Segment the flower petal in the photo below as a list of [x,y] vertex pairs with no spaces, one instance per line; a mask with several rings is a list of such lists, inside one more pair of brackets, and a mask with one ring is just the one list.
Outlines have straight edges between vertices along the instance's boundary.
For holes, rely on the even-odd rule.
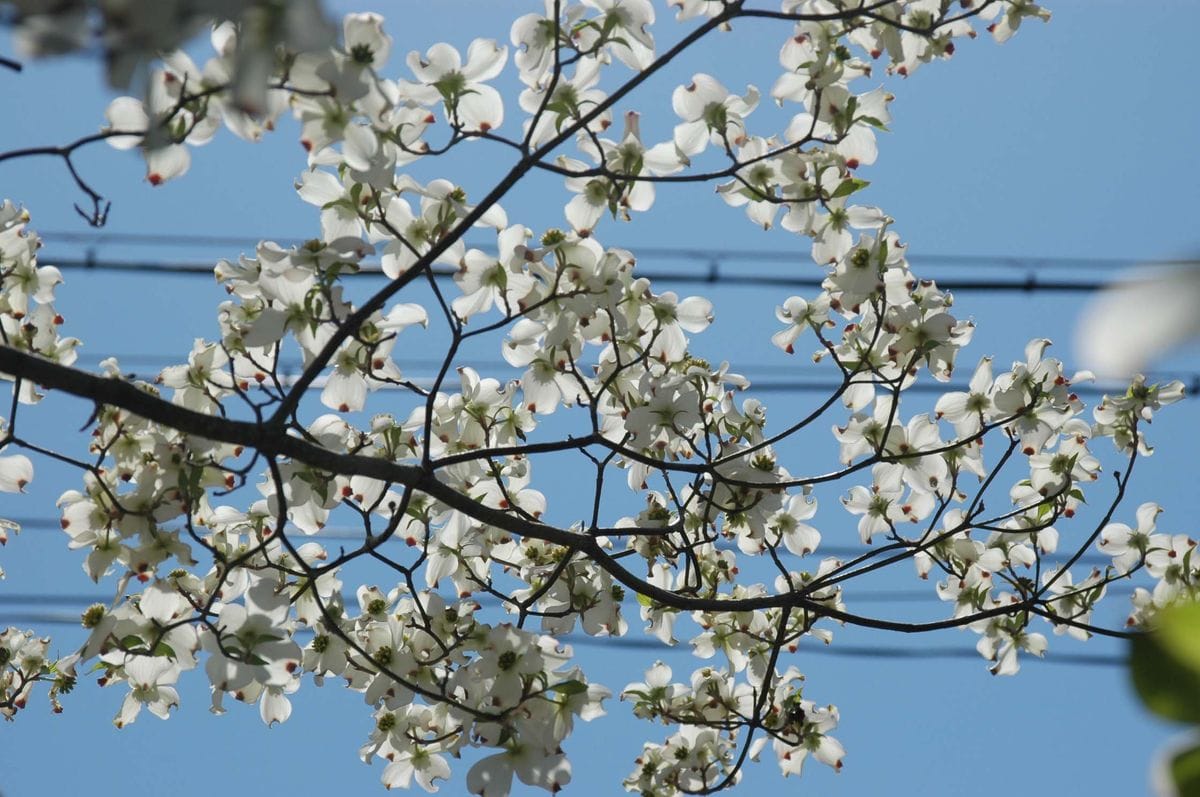
[[33,466],[31,461],[23,455],[13,455],[15,456],[0,457],[0,492],[24,492],[24,488],[33,479]]

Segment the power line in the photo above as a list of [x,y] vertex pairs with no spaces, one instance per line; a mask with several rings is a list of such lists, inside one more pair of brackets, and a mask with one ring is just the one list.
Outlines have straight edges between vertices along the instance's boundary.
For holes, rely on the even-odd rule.
[[[22,528],[42,532],[62,532],[61,522],[57,518],[9,517]],[[364,539],[363,531],[350,528],[324,527],[312,539],[360,541]],[[830,556],[847,559],[866,553],[870,548],[841,545],[823,545],[812,555],[821,556]],[[928,596],[925,592],[917,592],[875,591],[878,600],[911,600],[913,595]],[[1085,553],[1075,562],[1080,565],[1103,566],[1111,564],[1111,558],[1098,554]],[[1059,561],[1046,559],[1043,563],[1051,567],[1058,565]],[[392,537],[386,543],[399,543],[403,541],[398,537]],[[790,551],[783,549],[779,553],[786,557],[793,557]],[[1,603],[4,595],[0,595]]]
[[[638,276],[654,281],[687,284],[719,284],[724,286],[771,287],[799,289],[820,289],[825,278],[768,275],[764,274],[730,274],[722,272],[716,266],[711,253],[703,253],[708,262],[707,268],[691,272],[676,272],[639,269]],[[1005,279],[952,278],[939,281],[940,288],[962,292],[1015,293],[1049,292],[1054,293],[1086,293],[1098,291],[1109,286],[1110,282],[1089,280],[1043,280],[1031,271],[1021,280]],[[213,265],[208,263],[149,261],[85,258],[56,259],[44,254],[39,259],[62,270],[101,271],[213,277]],[[359,271],[346,275],[353,277],[384,276],[380,266],[367,263]],[[446,267],[432,268],[435,278],[446,279],[453,277],[457,270]]]
[[[640,271],[639,275],[655,281],[694,284],[711,284],[799,289],[820,289],[824,280],[820,278],[753,274],[727,274],[719,271],[718,264],[721,259],[771,260],[798,257],[793,253],[761,251],[699,250],[652,248],[642,250],[658,256],[708,261],[708,269],[694,272],[669,272]],[[1052,280],[1039,279],[1031,270],[1023,280],[965,278],[944,280],[941,287],[951,290],[996,293],[1091,293],[1110,286],[1106,281]],[[114,260],[98,259],[90,256],[84,259],[72,258],[57,260],[46,257],[41,258],[65,270],[104,271],[212,277],[213,265],[206,263]],[[931,257],[949,262],[1002,263],[1034,267],[1042,263],[1054,263],[1075,268],[1094,261],[1079,258],[976,256],[939,255]],[[755,380],[750,389],[757,393],[830,392],[839,388],[841,384],[831,381]],[[170,243],[235,241],[240,239],[222,236],[178,236],[130,234],[108,234],[115,240]],[[1088,396],[1124,391],[1125,385],[1080,384],[1074,387],[1075,392]],[[946,385],[918,382],[907,389],[916,393],[940,393],[949,390],[966,390],[964,385]],[[1178,378],[1188,386],[1187,395],[1200,393],[1200,372],[1190,372],[1162,378]],[[378,265],[366,265],[357,276],[384,276]],[[440,279],[451,278],[457,271],[446,267],[434,267],[433,274]],[[1133,261],[1109,259],[1096,261],[1110,266],[1127,265]],[[782,366],[745,366],[743,370],[783,370]],[[437,369],[441,361],[429,359],[413,364]],[[496,361],[483,367],[509,367]],[[65,233],[65,236],[86,237],[83,233]],[[1194,261],[1162,261],[1177,265]]]
[[[755,377],[750,380],[749,393],[779,393],[802,392],[833,393],[842,387],[841,382],[827,379],[762,379]],[[179,364],[180,360],[165,355],[126,353],[92,355],[87,361],[98,363],[109,357],[116,358],[123,366],[138,365],[158,371],[166,367]],[[1171,372],[1147,375],[1147,381],[1152,384],[1178,380],[1186,384],[1185,399],[1200,394],[1200,371],[1188,372]],[[1091,383],[1084,382],[1071,385],[1075,394],[1099,396],[1124,394],[1129,384],[1117,382]],[[918,381],[906,388],[905,393],[943,394],[947,392],[968,392],[968,383],[945,383]],[[788,364],[750,363],[738,367],[737,371],[744,376],[762,372],[784,373],[797,371],[796,366]],[[427,370],[432,374],[441,368],[443,360],[435,358],[414,358],[401,361],[406,372]],[[477,369],[510,371],[514,378],[521,370],[502,360],[484,360],[472,358],[463,362]],[[293,375],[298,375],[302,370],[301,363],[297,362],[280,362],[278,368],[284,384]],[[408,380],[422,387],[432,386],[433,377],[409,376]],[[380,390],[405,389],[399,385],[385,384],[380,386]],[[313,385],[320,388],[324,383],[318,382]]]
[[[938,659],[958,659],[984,661],[983,657],[975,650],[948,646],[922,647],[847,645],[806,645],[795,655],[814,654],[825,656],[856,658],[911,659],[917,660]],[[1046,663],[1052,663],[1091,666],[1126,666],[1128,662],[1124,656],[1096,654],[1051,653],[1040,660]],[[633,649],[663,650],[664,644],[650,639],[593,637],[577,634],[566,637],[573,644],[589,646],[610,645]],[[1034,660],[1031,656],[1022,661]]]
[[[0,593],[0,606],[56,606],[85,607],[96,603],[105,604],[111,603],[111,599],[101,594],[25,593]],[[843,590],[843,599],[854,605],[873,604],[918,603],[932,602],[936,596],[932,590],[869,589],[855,590]],[[1124,596],[1133,594],[1133,588],[1126,585],[1108,586],[1107,593],[1116,596]],[[480,594],[473,598],[484,605],[499,604],[499,599],[487,594]],[[627,608],[635,607],[634,601],[626,601]]]
[[[775,380],[753,381],[747,392],[777,393],[798,392],[818,392],[831,393],[841,387],[841,382],[806,382]],[[965,383],[958,384],[922,382],[917,382],[905,389],[904,393],[923,393],[940,395],[947,392],[968,392],[969,386]],[[1083,383],[1071,385],[1071,392],[1080,395],[1100,396],[1105,395],[1122,395],[1129,389],[1127,384],[1098,385]],[[1167,378],[1168,379],[1180,379],[1185,385],[1184,398],[1190,398],[1200,393],[1200,371]]]
[[[1011,255],[972,253],[907,253],[907,259],[937,265],[952,265],[991,266],[1021,270],[1036,269],[1119,269],[1142,265],[1183,266],[1197,264],[1195,259],[1183,259],[1092,257],[1048,255]],[[40,231],[47,241],[61,241],[98,247],[112,244],[177,248],[193,246],[254,247],[261,239],[289,243],[300,243],[312,237],[295,235],[265,236],[223,234],[101,232],[100,231]],[[669,260],[684,260],[690,262],[729,261],[793,263],[806,257],[794,250],[697,248],[682,246],[650,246],[626,247],[647,257]],[[484,250],[495,249],[495,245],[485,242],[467,242],[467,246]]]
[[[815,645],[803,647],[796,655],[809,654],[838,657],[875,659],[879,658],[920,660],[943,659],[967,659],[980,662],[983,658],[973,650],[949,646],[927,647],[844,645]],[[684,653],[686,648],[667,645],[659,641],[640,638],[614,637],[594,637],[577,633],[562,636],[563,641],[576,645],[635,650],[653,650],[662,653]],[[79,626],[79,618],[73,615],[43,612],[0,612],[0,625],[8,623],[45,625]],[[1065,664],[1075,666],[1126,666],[1127,660],[1121,656],[1098,654],[1052,653],[1041,660],[1047,663]],[[308,633],[304,628],[297,636]],[[1025,661],[1031,661],[1034,657],[1026,657]]]
[[73,594],[57,593],[53,594],[43,593],[0,593],[0,606],[10,605],[27,606],[52,606],[85,607],[98,603],[108,605],[112,599],[99,594]]

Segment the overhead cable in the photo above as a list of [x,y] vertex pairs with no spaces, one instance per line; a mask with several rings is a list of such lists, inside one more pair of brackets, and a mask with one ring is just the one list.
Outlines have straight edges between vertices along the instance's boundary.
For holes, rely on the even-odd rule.
[[[18,517],[8,518],[23,528],[43,532],[58,532],[62,530],[61,522],[58,518],[40,517]],[[315,535],[315,539],[361,541],[365,538],[362,530],[346,527],[325,526]],[[823,545],[810,556],[818,557],[831,556],[844,559],[849,559],[867,553],[870,548],[844,545]],[[1085,553],[1076,560],[1076,564],[1102,567],[1112,563],[1111,557],[1090,553]],[[1061,563],[1057,560],[1047,557],[1043,557],[1043,566],[1054,567]],[[897,599],[895,591],[879,598],[889,600]],[[795,556],[789,550],[782,549],[778,552],[785,557]],[[399,537],[391,537],[386,543],[400,543],[404,541]],[[910,596],[914,594],[928,594],[908,592]]]
[[[821,289],[823,278],[759,274],[728,273],[720,271],[710,260],[705,267],[692,271],[659,271],[639,269],[637,275],[656,282],[690,284],[719,284],[723,286],[770,287],[797,289]],[[1090,293],[1110,286],[1108,281],[1042,279],[1031,271],[1022,279],[951,278],[939,281],[940,288],[962,292],[1019,293],[1047,292],[1060,293]],[[39,259],[62,270],[102,271],[167,275],[201,275],[212,278],[214,268],[212,263],[149,261],[89,258],[56,258],[43,254]],[[351,277],[385,277],[378,264],[366,263],[359,271],[346,274]],[[442,279],[451,278],[458,271],[448,267],[434,267],[433,274]]]
[[[813,654],[817,655],[853,658],[873,658],[927,660],[936,659],[965,659],[981,661],[982,657],[975,650],[948,646],[885,646],[812,644],[802,647],[795,655]],[[564,642],[585,646],[602,646],[607,652],[616,649],[640,649],[657,651],[661,654],[684,653],[686,648],[667,645],[659,641],[642,638],[618,637],[592,637],[584,634],[574,633],[562,636]],[[7,624],[79,626],[79,617],[67,614],[43,612],[0,612],[0,627]],[[1126,666],[1127,660],[1121,656],[1098,654],[1082,654],[1053,651],[1041,660],[1047,663],[1065,664],[1075,666]]]
[[[947,265],[991,266],[1021,270],[1050,269],[1112,270],[1144,265],[1180,266],[1197,264],[1195,259],[1140,257],[1096,257],[1049,255],[1014,255],[979,253],[930,253],[910,252],[906,256],[910,261],[942,266]],[[83,231],[52,230],[40,232],[44,239],[97,247],[121,245],[176,248],[199,246],[254,247],[260,239],[288,243],[299,243],[312,237],[293,235],[273,236],[179,233],[137,233],[109,231]],[[800,249],[734,249],[706,248],[672,245],[624,246],[649,258],[695,262],[769,262],[790,263],[805,259],[806,255]],[[487,242],[467,242],[467,246],[486,250],[496,248]]]

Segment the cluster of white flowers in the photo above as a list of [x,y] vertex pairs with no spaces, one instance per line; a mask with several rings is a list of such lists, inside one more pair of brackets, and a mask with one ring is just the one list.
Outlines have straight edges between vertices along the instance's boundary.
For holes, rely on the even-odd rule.
[[[250,103],[237,75],[248,68],[247,22],[214,28],[215,57],[201,69],[181,52],[164,57],[144,99],[118,98],[108,109],[110,144],[143,151],[153,185],[185,173],[190,151],[224,125],[253,141],[290,109],[309,160],[296,188],[320,213],[321,237],[290,248],[271,242],[215,271],[231,297],[218,308],[219,340],[197,340],[186,362],[163,369],[154,383],[124,381],[116,361],[106,361],[104,383],[129,389],[98,406],[82,488],[61,496],[62,527],[92,580],[117,579],[117,600],[85,610],[81,660],[99,659],[103,683],[129,687],[115,724],[132,723],[143,707],[163,718],[178,704],[177,678],[204,663],[217,713],[226,697],[258,705],[264,723],[285,722],[303,675],[342,679],[370,705],[376,725],[360,755],[385,758],[384,785],[433,789],[466,748],[487,748],[466,775],[469,790],[490,797],[509,793],[513,779],[556,792],[572,773],[562,748],[576,720],[599,717],[610,690],[590,681],[558,638],[567,633],[621,637],[629,631],[624,596],[634,591],[646,634],[672,645],[681,618],[700,629],[689,644],[704,664],[682,685],[661,662],[620,693],[637,716],[679,726],[662,744],[647,743],[625,788],[663,797],[732,786],[769,741],[783,775],[799,774],[808,755],[839,769],[838,711],[803,698],[800,673],[784,659],[811,641],[832,642],[832,622],[921,629],[855,614],[843,584],[882,565],[869,548],[849,563],[827,557],[792,571],[779,556],[811,557],[820,549],[815,484],[856,480],[841,499],[865,546],[881,538],[950,604],[948,625],[972,628],[994,673],[1016,673],[1020,651],[1042,655],[1047,640],[1028,626],[1040,615],[1058,632],[1085,638],[1108,583],[1143,570],[1158,583],[1135,594],[1132,625],[1200,585],[1190,539],[1155,532],[1156,505],[1140,508],[1137,528],[1103,521],[1091,539],[1055,527],[1073,517],[1101,466],[1089,446],[1106,436],[1130,459],[1149,453],[1143,426],[1182,389],[1135,382],[1125,396],[1102,401],[1089,424],[1068,375],[1039,339],[1003,374],[984,357],[965,391],[943,395],[931,414],[902,415],[902,392],[925,376],[948,381],[974,326],[951,315],[952,296],[912,273],[891,219],[878,208],[850,204],[889,120],[887,92],[850,90],[881,56],[898,75],[951,53],[979,15],[999,41],[1043,10],[1024,0],[998,0],[954,14],[942,0],[787,0],[771,15],[791,22],[772,99],[801,106],[780,137],[750,132],[759,90],[737,95],[704,73],[671,93],[678,122],[669,141],[643,144],[637,111],[628,110],[621,140],[605,138],[616,102],[658,69],[649,0],[546,1],[544,13],[521,16],[510,31],[525,117],[520,137],[503,138],[504,98],[491,83],[507,65],[507,47],[478,38],[463,53],[444,43],[406,57],[409,79],[382,75],[393,44],[377,14],[348,15],[339,47],[318,51],[277,36],[260,103]],[[691,338],[714,320],[708,299],[654,291],[628,251],[599,243],[599,222],[650,210],[660,178],[692,174],[710,146],[730,164],[697,179],[724,180],[717,192],[761,227],[780,226],[808,238],[825,281],[817,296],[785,299],[773,343],[789,354],[807,334],[843,383],[815,414],[773,434],[760,401],[734,399],[747,380],[694,354]],[[51,303],[59,272],[36,264],[37,242],[18,207],[0,207],[0,331],[6,346],[68,367],[77,341],[61,337]],[[475,205],[451,179],[416,180],[403,168],[474,139],[520,158],[506,182]],[[581,454],[598,474],[591,515],[563,528],[546,523],[549,499],[533,485],[540,453]],[[67,690],[75,658],[47,664],[45,642],[11,628],[0,637],[0,712],[15,713],[37,679]],[[534,230],[509,220],[497,200],[535,166],[565,177],[567,229]],[[796,476],[784,465],[786,441],[840,403],[849,415],[833,427],[842,469],[817,476]],[[432,387],[406,378],[403,354],[420,347],[418,327],[444,327],[450,345]],[[753,11],[726,0],[672,0],[695,39]],[[457,362],[459,344],[489,332],[518,377],[504,383]],[[607,522],[601,496],[609,467],[620,468],[642,511]],[[377,253],[388,285],[362,303],[351,302],[342,280]],[[392,568],[393,586],[356,585],[357,611],[344,600],[342,582],[361,558]],[[1004,467],[1019,468],[1009,511],[985,513],[983,497]],[[331,552],[321,541],[328,525],[347,516],[362,522],[361,543]],[[19,491],[33,475],[25,454],[0,456],[0,491]],[[1094,541],[1114,565],[1081,577],[1070,567]],[[547,414],[581,419],[578,435],[539,438]],[[618,62],[634,72],[623,90],[605,92],[600,76]],[[463,244],[472,227],[496,234],[495,253]],[[420,279],[430,291],[428,306],[393,299]],[[303,397],[316,385],[326,412],[305,423]],[[454,268],[455,296],[434,281],[434,266]],[[1058,567],[1040,565],[1061,546],[1076,553]],[[1005,450],[987,463],[982,442],[989,434]],[[22,443],[0,420],[0,450]],[[589,162],[554,154],[572,142]],[[21,401],[35,401],[32,380],[20,379]],[[304,370],[290,376],[283,364],[298,352]],[[483,606],[497,597],[507,616]]]
[[58,695],[67,693],[74,687],[73,657],[56,663],[49,656],[50,638],[37,638],[32,632],[10,627],[0,632],[0,717],[6,720],[12,720],[17,712],[25,708],[35,685],[42,681],[51,681],[50,700],[55,711],[61,711]]
[[[41,238],[27,229],[30,214],[9,200],[4,200],[0,207],[0,344],[20,351],[33,353],[64,366],[75,362],[78,339],[61,336],[60,329],[64,321],[53,306],[55,288],[63,281],[58,268],[37,265],[37,251],[41,245]],[[0,493],[22,493],[34,477],[33,463],[26,455],[10,453],[15,433],[9,421],[0,415]],[[33,381],[0,373],[0,381],[14,382],[15,399],[22,404],[35,404],[41,397]],[[0,517],[0,545],[7,544],[9,532],[16,534],[21,528],[15,521]],[[0,566],[0,580],[5,576]]]
[[33,58],[96,48],[104,52],[110,84],[126,88],[137,79],[141,70],[162,53],[176,50],[195,35],[220,19],[239,23],[249,42],[239,50],[236,61],[240,87],[250,96],[264,92],[275,46],[285,46],[293,50],[322,49],[334,43],[334,27],[322,17],[320,0],[296,0],[286,3],[258,0],[63,0],[47,4],[38,0],[6,0],[0,7],[15,12],[14,36],[18,51]]
[[[36,253],[41,246],[41,237],[27,228],[30,216],[24,209],[5,199],[0,206],[0,342],[18,350],[33,353],[64,365],[75,363],[78,339],[60,336],[60,328],[65,321],[55,310],[53,304],[56,287],[62,283],[61,271],[52,266],[38,266]],[[19,386],[18,399],[22,404],[33,404],[40,398],[33,384],[26,380]],[[4,381],[13,381],[13,376],[4,375]],[[0,477],[0,486],[6,482]]]

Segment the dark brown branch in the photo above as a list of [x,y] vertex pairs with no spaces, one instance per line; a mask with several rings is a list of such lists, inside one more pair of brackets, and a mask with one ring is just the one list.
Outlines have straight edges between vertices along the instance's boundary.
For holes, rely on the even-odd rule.
[[775,607],[794,607],[849,624],[910,634],[964,626],[981,619],[1009,614],[1033,606],[1032,601],[994,608],[963,617],[927,623],[908,623],[861,616],[836,610],[797,592],[744,599],[705,598],[685,596],[656,586],[632,573],[588,534],[573,532],[482,505],[470,497],[437,480],[433,473],[423,468],[365,456],[333,452],[271,426],[206,415],[173,404],[132,384],[86,373],[0,345],[0,373],[18,374],[49,388],[121,408],[152,421],[206,439],[252,447],[268,456],[285,456],[323,471],[348,475],[360,475],[413,488],[482,523],[522,536],[541,540],[583,553],[626,587],[665,606],[685,611],[745,611]]

